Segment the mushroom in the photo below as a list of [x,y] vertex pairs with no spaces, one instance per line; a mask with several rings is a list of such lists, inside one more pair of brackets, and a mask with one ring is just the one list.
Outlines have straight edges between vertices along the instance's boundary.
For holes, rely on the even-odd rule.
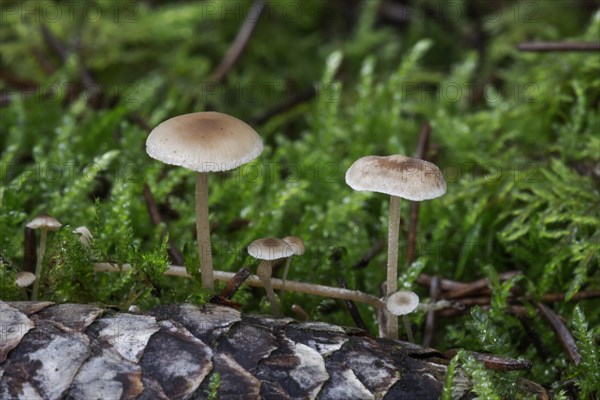
[[414,342],[412,331],[407,315],[415,310],[419,304],[419,297],[413,291],[397,291],[388,297],[386,304],[387,310],[393,315],[398,316],[402,316],[404,323],[407,336],[409,342]]
[[93,236],[89,229],[85,226],[80,226],[73,230],[73,233],[75,233],[79,235],[79,240],[81,244],[82,244],[84,248],[89,249]]
[[32,300],[37,300],[42,270],[42,264],[45,252],[47,235],[47,231],[56,231],[62,226],[58,220],[51,216],[46,214],[41,214],[28,223],[26,227],[34,230],[41,229],[41,233],[38,256],[36,262],[36,267],[35,274],[36,278],[32,293]]
[[27,287],[34,283],[36,279],[36,275],[30,272],[23,271],[18,273],[17,273],[15,281],[15,283],[18,287],[23,288]]
[[280,308],[271,283],[272,269],[272,261],[274,260],[288,257],[292,255],[292,250],[288,243],[280,239],[268,237],[255,240],[249,245],[247,250],[249,255],[257,259],[261,260],[257,270],[257,274],[266,290],[269,301],[274,315],[280,316]]
[[[400,197],[414,201],[419,201],[436,198],[444,194],[446,190],[446,183],[441,172],[438,167],[429,162],[400,155],[392,155],[390,156],[366,156],[355,161],[346,172],[345,181],[353,190],[384,193],[390,195],[389,210],[388,245],[387,276],[387,296],[397,290],[398,240],[400,220]],[[388,315],[387,337],[397,339],[398,332],[397,319]]]
[[198,112],[178,116],[165,121],[152,130],[146,142],[146,150],[149,156],[165,163],[184,167],[197,172],[195,193],[196,199],[196,221],[197,237],[203,288],[214,289],[214,284],[208,208],[208,173],[230,170],[247,163],[259,156],[263,149],[263,142],[254,129],[242,121],[229,115],[213,112]]
[[305,253],[305,249],[304,242],[300,238],[296,236],[287,236],[282,239],[291,247],[292,254],[287,258],[284,270],[282,277],[282,287],[280,290],[280,297],[282,297],[285,291],[285,284],[291,261],[293,255],[299,256]]
[[19,287],[21,291],[22,297],[25,301],[29,300],[28,294],[26,288],[35,282],[36,277],[33,273],[26,271],[22,271],[17,273],[15,281],[15,285]]

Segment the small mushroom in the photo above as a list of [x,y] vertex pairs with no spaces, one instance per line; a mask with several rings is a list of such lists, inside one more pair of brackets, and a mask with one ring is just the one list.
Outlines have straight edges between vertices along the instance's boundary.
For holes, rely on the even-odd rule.
[[214,281],[208,207],[208,173],[231,170],[251,161],[260,155],[263,149],[263,142],[254,129],[242,121],[229,115],[213,112],[198,112],[175,117],[163,122],[153,129],[146,141],[146,150],[149,156],[167,164],[180,166],[197,172],[196,179],[196,219],[197,237],[203,288],[214,289]]
[[272,261],[275,260],[288,257],[292,255],[290,246],[284,241],[280,239],[268,237],[255,240],[248,247],[248,254],[257,259],[261,260],[257,270],[257,274],[264,286],[274,315],[280,317],[280,308],[271,283],[272,269]]
[[47,231],[56,231],[62,226],[58,220],[51,216],[46,214],[42,214],[35,218],[25,226],[33,230],[41,229],[41,234],[38,255],[36,262],[36,269],[35,274],[36,278],[32,293],[32,300],[37,300],[38,296],[40,280],[41,280],[42,264],[45,252],[47,235]]
[[35,274],[34,274],[30,272],[23,271],[18,273],[17,273],[16,277],[15,282],[16,285],[21,288],[25,288],[29,286],[35,282],[36,278]]
[[79,235],[79,240],[81,244],[82,244],[84,248],[89,249],[93,236],[89,229],[88,228],[84,226],[80,226],[73,230],[73,233],[75,233]]
[[305,253],[305,249],[304,242],[300,238],[296,236],[289,236],[282,238],[291,248],[292,255],[287,258],[282,277],[282,286],[280,290],[280,297],[283,297],[285,290],[285,284],[291,261],[293,255],[299,256]]
[[386,304],[387,310],[393,315],[398,316],[402,316],[407,336],[409,342],[415,342],[407,315],[415,310],[419,304],[419,297],[413,291],[398,291],[388,297]]
[[[400,219],[400,198],[416,201],[431,199],[441,196],[446,192],[446,183],[441,172],[438,167],[429,162],[400,155],[392,155],[390,156],[367,156],[356,160],[346,172],[345,181],[353,190],[377,192],[390,195],[389,210],[388,245],[387,278],[387,296],[397,291],[398,242]],[[387,337],[397,340],[398,334],[397,319],[388,315]]]

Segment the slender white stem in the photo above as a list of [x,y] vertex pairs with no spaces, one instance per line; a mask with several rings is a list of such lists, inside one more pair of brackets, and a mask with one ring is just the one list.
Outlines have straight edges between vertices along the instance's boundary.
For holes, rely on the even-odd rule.
[[407,340],[412,343],[414,343],[414,338],[410,322],[408,315],[404,315],[402,316],[405,329],[407,336]]
[[280,298],[283,299],[283,296],[285,292],[285,285],[289,269],[291,262],[292,256],[291,256],[287,258],[282,277],[282,283],[283,281],[282,287],[280,290]]
[[36,262],[36,272],[35,270],[36,279],[34,283],[32,294],[32,300],[34,301],[38,299],[39,287],[41,280],[42,267],[42,263],[44,258],[46,244],[47,234],[48,230],[44,228],[41,229],[41,234],[38,255]]
[[273,314],[278,317],[281,315],[279,305],[271,283],[272,269],[272,261],[266,260],[262,260],[257,270],[257,274],[259,278],[263,284],[267,294],[270,303]]
[[196,220],[197,238],[200,263],[200,267],[202,279],[202,287],[210,290],[214,290],[214,281],[212,259],[208,205],[208,173],[197,172],[196,177],[196,186],[195,190],[196,204]]
[[[398,245],[400,218],[400,197],[390,195],[389,210],[388,243],[388,260],[387,264],[386,299],[393,293],[397,292]],[[387,319],[387,336],[391,339],[398,339],[398,318],[388,312]]]
[[[368,304],[376,308],[385,309],[386,305],[382,300],[374,296],[360,291],[294,281],[287,280],[286,283],[286,290],[324,297],[345,300],[351,300]],[[94,263],[94,272],[125,272],[131,269],[131,264],[125,264],[121,265],[108,263]],[[171,266],[165,271],[165,275],[192,278],[184,266]],[[227,282],[234,277],[235,273],[215,270],[214,275],[215,280]],[[244,283],[254,287],[264,287],[263,283],[257,275],[250,275]],[[284,286],[281,279],[271,278],[271,284],[274,289],[280,289]]]

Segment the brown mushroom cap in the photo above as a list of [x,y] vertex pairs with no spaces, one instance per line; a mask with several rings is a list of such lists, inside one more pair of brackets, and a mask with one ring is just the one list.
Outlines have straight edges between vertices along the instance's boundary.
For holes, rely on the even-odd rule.
[[48,230],[54,231],[59,229],[62,225],[57,219],[49,215],[45,214],[41,214],[28,223],[25,227],[32,229],[38,229],[42,228]]
[[153,129],[146,141],[146,152],[153,158],[168,164],[181,166],[197,172],[213,172],[230,170],[249,162],[259,156],[263,149],[263,144],[261,139],[254,129],[242,121],[229,115],[215,112],[196,112],[175,117],[163,122]]
[[355,161],[347,171],[345,177],[347,184],[355,190],[378,192],[415,201],[431,199],[442,196],[446,191],[446,183],[442,174],[437,166],[429,162],[400,155],[392,155],[390,156],[366,156]]
[[397,291],[390,296],[387,301],[386,306],[389,312],[397,316],[409,314],[417,308],[419,304],[419,297],[414,292],[410,291]]
[[264,238],[258,239],[251,243],[247,248],[249,255],[257,259],[264,260],[274,260],[288,257],[294,254],[292,246],[280,239],[268,237],[269,238]]
[[36,279],[36,275],[30,272],[24,271],[17,273],[15,283],[17,286],[22,288],[27,287],[34,283]]
[[304,242],[298,237],[296,236],[288,236],[283,238],[283,240],[291,246],[293,254],[297,256],[304,254],[305,250]]

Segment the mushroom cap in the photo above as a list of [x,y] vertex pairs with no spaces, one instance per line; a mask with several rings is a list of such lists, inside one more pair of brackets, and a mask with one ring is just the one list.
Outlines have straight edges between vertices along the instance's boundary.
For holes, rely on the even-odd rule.
[[284,241],[289,244],[292,248],[293,255],[299,256],[303,254],[304,254],[305,250],[304,242],[299,237],[295,236],[288,236],[283,238],[283,242]]
[[49,215],[45,214],[41,214],[28,223],[25,227],[36,230],[40,228],[53,231],[58,230],[62,225],[57,219]]
[[442,174],[437,166],[429,162],[400,155],[393,155],[389,156],[366,156],[355,161],[346,172],[345,181],[353,190],[377,192],[399,197],[414,201],[418,201],[436,198],[442,196],[446,191],[446,183]]
[[274,260],[289,257],[294,254],[292,246],[282,240],[277,238],[268,237],[264,238],[258,239],[251,243],[247,248],[249,255],[257,259],[264,260]]
[[15,283],[17,286],[22,288],[27,287],[34,283],[36,279],[36,275],[30,272],[24,271],[22,271],[17,273]]
[[165,163],[184,167],[197,172],[213,172],[230,170],[247,163],[259,156],[263,149],[262,140],[252,127],[237,118],[225,114],[214,112],[197,112],[179,116],[166,120],[152,130],[146,141],[146,150],[149,156]]
[[85,226],[80,226],[73,230],[73,233],[75,233],[79,235],[79,240],[85,247],[89,247],[92,239],[93,239],[93,236],[89,229]]
[[419,298],[414,292],[410,291],[398,291],[389,296],[386,304],[388,311],[394,315],[400,316],[408,314],[415,310],[419,304]]

